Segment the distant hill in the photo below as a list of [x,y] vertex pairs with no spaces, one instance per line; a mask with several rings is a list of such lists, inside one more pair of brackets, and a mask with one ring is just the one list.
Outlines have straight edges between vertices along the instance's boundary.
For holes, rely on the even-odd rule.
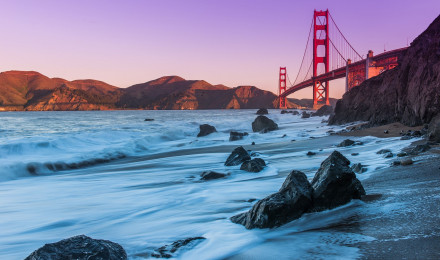
[[[132,86],[127,88],[119,88],[100,81],[90,79],[69,81],[61,78],[50,78],[34,71],[9,71],[0,73],[0,110],[30,110],[34,111],[47,110],[97,110],[120,109],[153,109],[157,110],[172,109],[178,110],[183,109],[240,109],[277,108],[279,103],[277,96],[269,91],[262,90],[254,86],[240,86],[232,88],[222,85],[213,85],[203,80],[186,80],[177,76],[168,76]],[[299,108],[311,105],[311,101],[304,100],[288,99],[288,108]]]

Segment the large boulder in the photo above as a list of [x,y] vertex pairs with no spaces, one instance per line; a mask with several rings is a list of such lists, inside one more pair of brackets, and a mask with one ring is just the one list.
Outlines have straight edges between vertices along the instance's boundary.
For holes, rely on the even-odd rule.
[[310,114],[305,111],[303,111],[301,117],[302,118],[310,118],[311,114]]
[[218,132],[217,131],[215,127],[208,124],[203,124],[201,125],[200,126],[200,131],[198,135],[197,136],[197,137],[201,137],[206,136],[214,132]]
[[258,115],[263,115],[268,114],[268,110],[265,108],[261,108],[255,113]]
[[331,209],[347,203],[353,199],[360,199],[362,195],[365,195],[365,190],[353,171],[349,168],[350,161],[337,151],[334,151],[327,159],[322,162],[320,167],[315,175],[311,184],[314,190],[313,196],[314,206],[314,211],[318,211],[327,209]]
[[439,115],[434,118],[433,118],[429,124],[428,131],[428,136],[429,140],[435,142],[439,143],[440,141],[440,115]]
[[240,140],[244,138],[244,136],[248,136],[248,133],[246,132],[242,132],[244,133],[232,131],[231,130],[230,135],[229,141],[233,141]]
[[249,211],[232,217],[231,221],[238,224],[244,225],[247,229],[260,228],[271,228],[280,226],[300,217],[304,213],[308,211],[312,208],[312,188],[304,173],[294,170],[287,177],[279,191],[257,202]]
[[253,132],[261,132],[265,133],[269,131],[277,130],[278,129],[278,125],[272,120],[266,117],[266,116],[261,115],[257,117],[252,124],[252,128]]
[[238,146],[240,147],[235,148],[232,152],[227,159],[225,163],[225,166],[233,166],[242,164],[243,162],[251,160],[251,158],[248,152],[241,146]]
[[250,172],[260,172],[266,165],[264,160],[260,158],[256,158],[251,160],[243,162],[240,168],[240,170],[244,170]]
[[88,260],[92,259],[97,260],[122,260],[127,259],[127,255],[124,249],[119,244],[106,240],[101,240],[93,239],[84,235],[79,235],[54,243],[46,244],[28,256],[25,260],[42,260],[46,259],[55,260],[69,259],[82,260]]
[[311,115],[314,116],[324,116],[331,115],[333,113],[333,109],[332,106],[328,105],[323,105],[325,106],[320,107],[316,112]]

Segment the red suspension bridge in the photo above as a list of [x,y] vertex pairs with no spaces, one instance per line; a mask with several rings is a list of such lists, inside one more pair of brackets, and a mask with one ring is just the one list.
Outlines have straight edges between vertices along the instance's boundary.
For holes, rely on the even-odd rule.
[[400,54],[408,48],[397,49],[385,52],[375,56],[371,50],[368,53],[365,58],[359,54],[347,40],[337,25],[328,10],[324,11],[317,11],[315,10],[306,46],[299,71],[295,79],[292,84],[289,78],[285,67],[280,67],[279,82],[279,94],[280,108],[287,108],[287,96],[299,90],[312,86],[313,88],[313,102],[315,107],[325,104],[329,105],[329,81],[345,77],[346,79],[346,92],[364,81],[396,66]]

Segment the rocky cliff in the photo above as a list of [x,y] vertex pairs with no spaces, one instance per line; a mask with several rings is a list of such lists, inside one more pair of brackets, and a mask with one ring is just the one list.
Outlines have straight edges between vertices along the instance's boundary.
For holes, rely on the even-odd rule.
[[399,60],[399,65],[395,68],[385,72],[378,76],[365,81],[360,85],[347,92],[337,104],[335,108],[335,114],[329,120],[329,124],[340,124],[360,120],[365,121],[369,121],[371,125],[379,125],[394,122],[400,122],[409,126],[415,126],[430,122],[433,117],[439,113],[440,107],[440,15],[431,24],[428,28],[411,43],[411,45]]
[[[81,80],[69,81],[59,78],[49,78],[37,72],[27,71],[10,71],[0,73],[0,110],[98,110],[121,109],[237,109],[258,108],[262,107],[271,108],[277,107],[279,103],[276,95],[271,92],[262,90],[252,86],[241,86],[234,88],[230,88],[223,85],[214,85],[202,80],[186,80],[177,76],[162,77],[158,79],[126,88],[120,88],[95,80]],[[298,108],[296,104],[290,101],[288,103],[289,108]]]

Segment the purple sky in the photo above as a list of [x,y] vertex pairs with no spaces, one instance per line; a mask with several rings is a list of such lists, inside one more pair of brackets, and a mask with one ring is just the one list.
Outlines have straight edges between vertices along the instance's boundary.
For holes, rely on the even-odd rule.
[[[178,75],[188,79],[203,79],[213,84],[224,84],[231,87],[242,85],[253,85],[276,93],[279,67],[286,66],[290,78],[295,78],[303,53],[314,9],[329,9],[339,27],[357,51],[363,55],[371,48],[376,54],[383,51],[384,47],[388,50],[405,46],[426,28],[440,13],[440,0],[411,1],[403,0],[338,1],[246,0],[124,0],[117,1],[101,0],[74,0],[70,1],[52,0],[2,0],[0,11],[0,62],[0,71],[13,70],[36,70],[50,77],[61,77],[69,80],[89,78],[97,79],[121,87],[127,87],[134,84],[144,82],[166,75]],[[343,89],[343,81],[331,83],[331,97],[341,97]],[[289,97],[311,97],[311,88],[295,93]]]

